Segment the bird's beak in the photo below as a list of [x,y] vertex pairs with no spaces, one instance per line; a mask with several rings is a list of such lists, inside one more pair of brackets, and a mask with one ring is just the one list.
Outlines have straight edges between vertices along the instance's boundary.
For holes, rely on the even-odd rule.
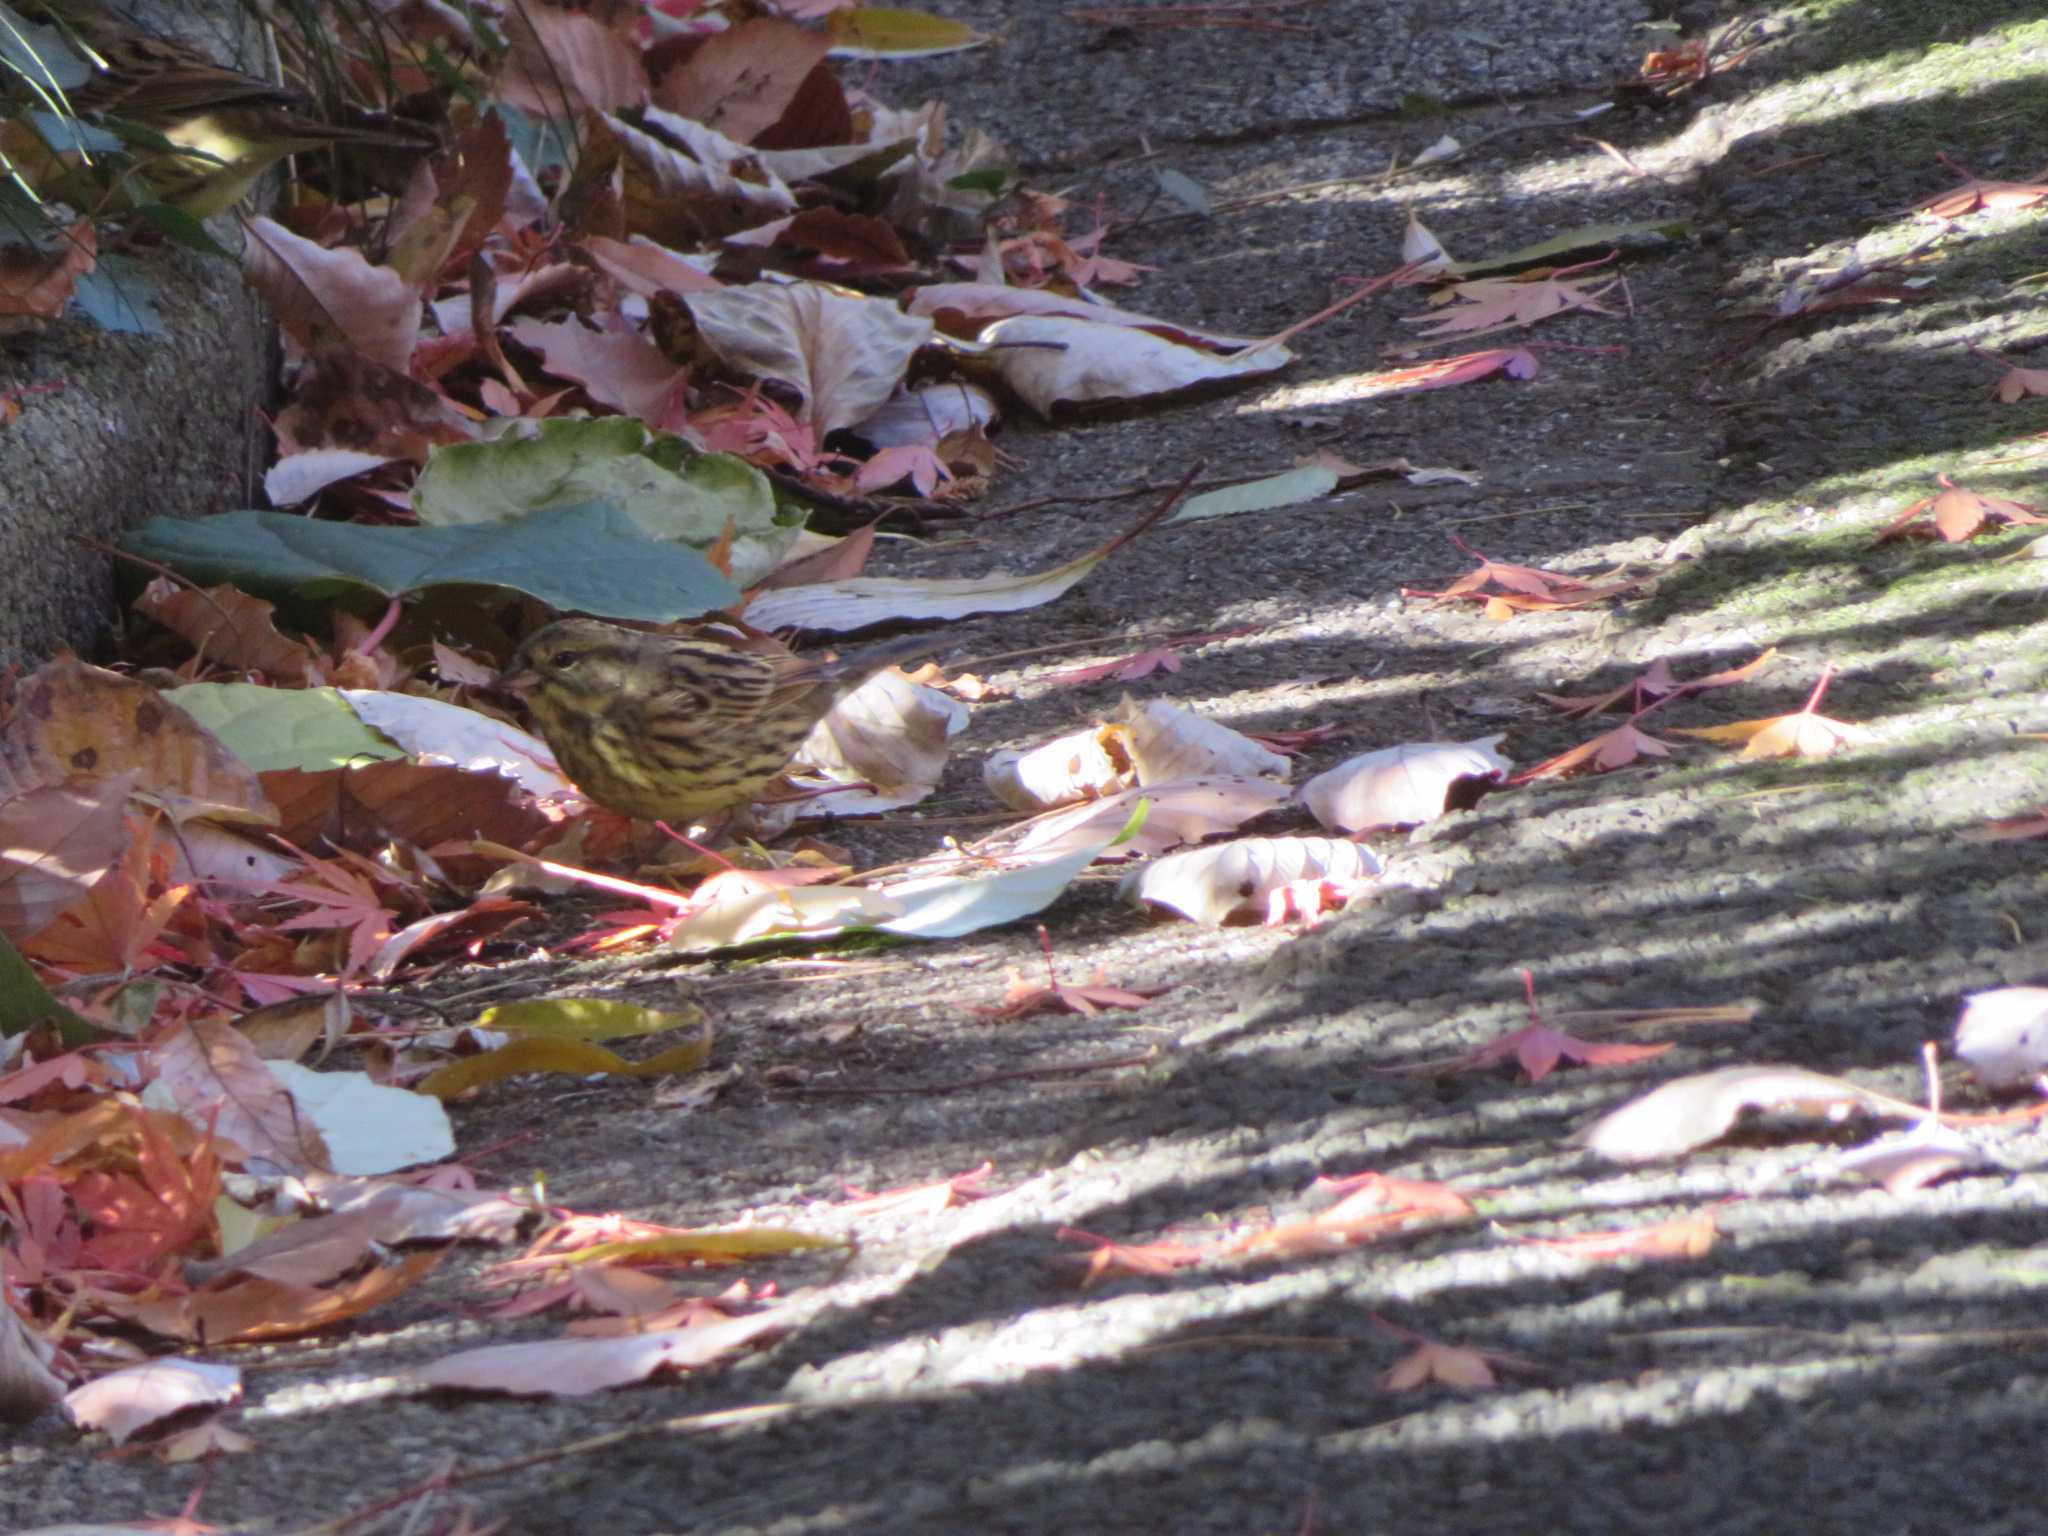
[[542,680],[541,673],[530,667],[509,668],[500,673],[494,685],[497,690],[523,696],[539,685]]

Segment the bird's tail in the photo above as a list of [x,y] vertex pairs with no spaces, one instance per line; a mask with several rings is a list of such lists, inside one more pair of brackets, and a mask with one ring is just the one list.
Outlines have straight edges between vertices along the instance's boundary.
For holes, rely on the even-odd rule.
[[850,650],[835,660],[819,663],[817,675],[829,681],[840,691],[850,691],[886,667],[918,657],[931,655],[938,649],[933,636],[919,634],[902,636]]

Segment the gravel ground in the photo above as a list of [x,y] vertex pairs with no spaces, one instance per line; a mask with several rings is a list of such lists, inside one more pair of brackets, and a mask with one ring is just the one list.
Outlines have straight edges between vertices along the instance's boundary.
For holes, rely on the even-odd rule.
[[[2048,26],[2020,6],[1819,4],[1771,13],[1761,53],[1678,103],[1576,122],[1645,46],[1633,9],[1418,3],[1399,14],[1338,0],[1285,13],[1312,29],[1090,27],[1042,7],[985,0],[969,17],[1003,34],[1001,49],[877,72],[885,96],[938,95],[1037,161],[1037,179],[1147,219],[1111,249],[1159,268],[1132,301],[1151,312],[1261,335],[1323,307],[1352,275],[1389,269],[1410,207],[1460,256],[1507,248],[1593,223],[1688,220],[1692,238],[1628,260],[1625,313],[1547,321],[1538,378],[1359,402],[1341,388],[1404,329],[1372,303],[1302,337],[1300,362],[1273,384],[1142,414],[1009,430],[998,512],[891,555],[896,571],[941,574],[1068,558],[1145,504],[1081,499],[1183,474],[1277,470],[1311,449],[1467,469],[1478,485],[1387,489],[1151,534],[1049,610],[960,628],[978,655],[1068,646],[987,669],[1018,696],[979,707],[931,819],[983,813],[978,760],[1113,708],[1119,687],[1036,687],[1046,671],[1124,654],[1138,635],[1248,628],[1133,688],[1253,729],[1341,723],[1297,776],[1377,745],[1498,733],[1523,765],[1588,738],[1532,696],[1617,686],[1660,657],[1682,678],[1780,651],[1759,681],[1672,709],[1673,724],[1712,724],[1794,710],[1831,662],[1825,712],[1868,730],[1861,746],[1828,760],[1746,764],[1700,744],[1602,776],[1519,788],[1382,847],[1388,890],[1309,935],[1148,923],[1089,881],[1046,914],[1065,974],[1174,988],[1137,1015],[996,1022],[974,1016],[1037,951],[1029,930],[848,956],[840,966],[521,963],[453,980],[702,1003],[737,1075],[710,1108],[659,1108],[646,1085],[500,1088],[461,1112],[460,1133],[489,1176],[516,1181],[543,1165],[559,1202],[695,1224],[755,1216],[836,1231],[841,1182],[888,1188],[995,1165],[992,1199],[862,1221],[855,1256],[752,1268],[790,1298],[791,1332],[766,1352],[702,1377],[570,1403],[403,1398],[390,1373],[461,1343],[554,1335],[555,1324],[478,1321],[468,1255],[340,1340],[243,1352],[257,1453],[201,1471],[106,1459],[45,1424],[6,1451],[0,1515],[16,1526],[169,1513],[203,1480],[202,1519],[299,1530],[452,1467],[451,1489],[349,1529],[397,1531],[462,1507],[512,1533],[1601,1532],[2039,1532],[2035,1444],[2048,1424],[2048,1340],[2028,1299],[2048,1283],[2048,1146],[2031,1127],[1979,1133],[1986,1168],[1904,1196],[1834,1175],[1829,1160],[1879,1133],[1872,1124],[1767,1119],[1684,1161],[1619,1168],[1566,1141],[1583,1120],[1677,1074],[1745,1062],[1792,1063],[1915,1097],[1922,1041],[1946,1039],[1964,992],[2045,978],[2039,843],[1965,841],[1970,828],[2048,803],[2042,564],[2000,560],[2025,533],[1955,546],[1870,539],[1940,474],[2025,500],[2041,459],[2042,403],[1996,404],[1966,338],[2016,357],[2047,337],[2038,210],[1984,214],[1943,238],[1918,301],[1765,326],[1791,283],[1908,252],[1938,232],[1903,211],[1948,184],[1937,150],[1990,176],[2024,178],[2048,140]],[[1138,1243],[1243,1231],[1315,1208],[1314,1178],[1370,1170],[1483,1192],[1480,1220],[1303,1259],[1078,1284],[1062,1225]],[[1525,1022],[1523,968],[1549,1010],[1740,1006],[1747,1021],[1665,1029],[1671,1053],[1624,1066],[1435,1076],[1385,1070],[1463,1052]],[[1489,619],[1400,598],[1464,570],[1450,534],[1497,558],[1580,572],[1655,572],[1645,595],[1602,610]],[[1608,1263],[1525,1240],[1707,1214],[1719,1240],[1697,1257]],[[1496,1388],[1388,1387],[1405,1331],[1504,1354]],[[936,830],[907,816],[832,834],[876,860],[927,848]],[[1165,219],[1152,190],[1162,165],[1201,181],[1221,211],[1209,222]],[[1473,147],[1454,163],[1375,181],[1448,130]]]

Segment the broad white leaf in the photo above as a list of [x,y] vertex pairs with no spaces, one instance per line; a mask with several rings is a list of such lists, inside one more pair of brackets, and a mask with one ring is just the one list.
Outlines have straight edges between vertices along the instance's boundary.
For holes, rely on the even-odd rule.
[[1288,758],[1234,730],[1164,700],[1151,700],[1141,705],[1127,696],[1120,707],[1119,719],[1128,729],[1128,752],[1141,786],[1200,777],[1290,778],[1292,765]]
[[1836,1116],[1857,1109],[1884,1111],[1887,1102],[1846,1080],[1791,1066],[1741,1065],[1675,1079],[1599,1118],[1573,1135],[1573,1141],[1618,1162],[1633,1163],[1679,1156],[1726,1134],[1744,1112],[1793,1109]]
[[1068,733],[1025,751],[1005,750],[992,754],[983,765],[983,783],[998,800],[1015,809],[1038,812],[1120,792],[1136,783],[1128,749],[1128,730],[1121,725],[1103,725]]
[[1955,1030],[1954,1055],[1966,1062],[1985,1085],[1993,1087],[2023,1086],[2048,1070],[2048,987],[2016,986],[1968,994]]
[[1381,873],[1382,863],[1368,848],[1342,839],[1290,837],[1240,839],[1176,853],[1136,866],[1124,876],[1119,893],[1132,904],[1162,906],[1200,923],[1219,926],[1237,916],[1275,916],[1275,897],[1285,898],[1289,888],[1304,884],[1333,885],[1344,900],[1370,887]]
[[936,689],[914,682],[894,667],[872,677],[834,706],[813,730],[795,759],[796,768],[847,788],[830,790],[805,802],[804,814],[867,814],[915,804],[935,791],[949,756],[949,739],[967,726],[968,707]]
[[1447,796],[1455,783],[1468,778],[1499,780],[1513,765],[1496,750],[1504,732],[1457,743],[1403,744],[1350,758],[1302,785],[1301,797],[1321,825],[1349,835],[1376,828],[1416,825],[1437,819],[1445,813]]
[[914,353],[933,337],[931,321],[902,313],[892,302],[848,294],[815,282],[758,283],[682,295],[704,340],[730,368],[753,377],[784,382],[801,393],[820,439],[837,429],[854,425],[886,403],[902,380]]
[[340,693],[357,717],[424,763],[446,763],[475,772],[493,772],[512,778],[536,797],[560,794],[572,787],[544,743],[526,731],[478,711],[425,696],[380,690],[342,689]]
[[73,1390],[64,1397],[64,1412],[79,1429],[104,1431],[115,1445],[121,1445],[137,1433],[175,1415],[199,1407],[229,1405],[240,1401],[243,1392],[239,1369],[232,1366],[171,1358],[165,1358],[111,1372]]
[[979,340],[990,348],[995,370],[1004,383],[1041,416],[1050,417],[1057,405],[1156,399],[1204,384],[1271,374],[1293,359],[1286,346],[1271,342],[1231,354],[1217,354],[1170,342],[1144,330],[1055,315],[1028,315],[997,322],[984,330]]

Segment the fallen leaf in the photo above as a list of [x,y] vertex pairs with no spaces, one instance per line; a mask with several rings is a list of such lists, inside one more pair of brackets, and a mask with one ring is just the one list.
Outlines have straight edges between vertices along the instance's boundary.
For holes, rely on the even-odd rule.
[[1411,826],[1435,820],[1446,814],[1460,785],[1498,783],[1514,766],[1496,750],[1504,735],[1496,734],[1460,743],[1417,743],[1400,745],[1350,758],[1303,784],[1299,796],[1322,826],[1347,836],[1386,827]]
[[1855,1110],[1882,1112],[1887,1101],[1843,1079],[1796,1067],[1740,1065],[1676,1079],[1598,1118],[1569,1139],[1617,1162],[1636,1163],[1680,1156],[1725,1135],[1746,1111],[1817,1113],[1833,1118]]
[[1189,919],[1212,926],[1247,917],[1275,918],[1274,898],[1301,884],[1330,885],[1339,903],[1371,889],[1383,868],[1376,854],[1356,843],[1340,839],[1298,838],[1247,838],[1188,850],[1148,861],[1129,870],[1119,888],[1120,897],[1133,904],[1165,907]]
[[1491,1388],[1499,1384],[1484,1351],[1424,1339],[1382,1376],[1381,1385],[1388,1392],[1406,1392],[1431,1383],[1460,1388]]
[[1141,787],[1203,777],[1265,778],[1287,780],[1293,767],[1287,758],[1234,730],[1159,698],[1141,703],[1126,696],[1119,709],[1116,721],[1125,728],[1124,748]]
[[1967,994],[1955,1029],[1953,1053],[1970,1066],[1979,1081],[1992,1089],[2031,1086],[2048,1068],[2048,987],[2014,986]]
[[1582,769],[1603,772],[1624,766],[1642,756],[1669,756],[1669,745],[1641,730],[1630,721],[1513,776],[1510,782],[1518,785],[1545,778],[1565,776]]
[[1869,739],[1869,733],[1861,727],[1821,716],[1815,712],[1833,674],[1834,663],[1827,664],[1802,710],[1790,714],[1705,728],[1673,728],[1673,733],[1720,743],[1746,743],[1740,758],[1747,760],[1778,757],[1822,757],[1846,746],[1861,744]]
[[679,1372],[704,1369],[759,1345],[783,1329],[784,1323],[774,1312],[760,1313],[692,1326],[613,1338],[573,1339],[492,1346],[461,1352],[400,1374],[412,1386],[435,1389],[556,1397],[580,1396]]
[[1718,1235],[1714,1215],[1705,1211],[1640,1228],[1583,1233],[1553,1238],[1522,1238],[1526,1244],[1547,1248],[1590,1261],[1603,1262],[1627,1258],[1698,1258],[1710,1251]]
[[1207,1245],[1198,1246],[1175,1241],[1146,1244],[1125,1244],[1079,1229],[1063,1226],[1053,1234],[1058,1241],[1088,1245],[1091,1251],[1081,1258],[1085,1270],[1079,1283],[1084,1290],[1106,1278],[1123,1275],[1157,1277],[1204,1262],[1219,1251]]
[[1953,484],[1946,475],[1937,477],[1945,489],[1935,495],[1916,501],[1874,536],[1873,542],[1880,543],[1903,537],[1937,538],[1951,543],[1964,541],[2001,523],[2009,526],[2048,523],[2048,516],[2040,515],[2035,508],[2014,500],[1984,495]]
[[63,1401],[66,1414],[81,1430],[105,1432],[114,1445],[122,1445],[139,1433],[174,1416],[200,1407],[233,1405],[242,1399],[242,1382],[238,1367],[169,1358],[110,1372],[69,1392]]

